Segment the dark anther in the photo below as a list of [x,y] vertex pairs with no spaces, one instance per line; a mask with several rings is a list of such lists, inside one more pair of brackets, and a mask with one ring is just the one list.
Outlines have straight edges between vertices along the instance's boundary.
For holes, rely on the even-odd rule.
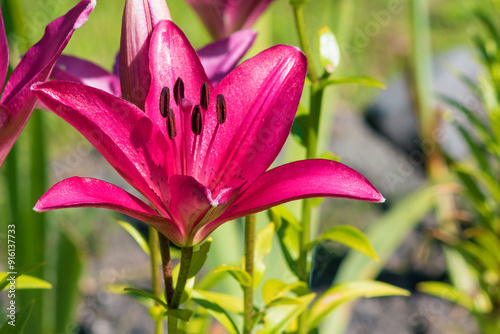
[[170,108],[170,91],[168,87],[164,87],[161,92],[159,104],[160,104],[159,109],[160,107],[160,112],[162,117],[167,117],[167,113]]
[[179,77],[176,82],[174,86],[174,98],[177,105],[180,105],[181,101],[184,97],[184,85],[183,80]]
[[225,122],[227,114],[227,111],[225,99],[223,95],[222,94],[218,94],[220,95],[217,95],[216,112],[217,114],[217,121],[219,124],[223,124]]
[[201,108],[206,111],[208,109],[210,98],[209,86],[208,86],[207,82],[204,82],[201,88],[201,92],[200,97],[201,95],[200,102]]
[[175,115],[173,111],[173,109],[169,109],[166,119],[166,126],[169,138],[172,139],[174,139],[175,138],[177,134],[175,120]]
[[202,117],[200,107],[201,106],[197,105],[193,108],[192,119],[192,130],[195,135],[200,135],[202,131]]

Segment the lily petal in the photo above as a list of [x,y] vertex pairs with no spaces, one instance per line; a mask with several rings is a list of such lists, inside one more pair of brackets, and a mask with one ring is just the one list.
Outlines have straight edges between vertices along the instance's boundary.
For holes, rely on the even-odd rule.
[[226,4],[225,5],[226,0],[219,1],[207,0],[185,0],[194,9],[213,38],[216,39],[227,37],[226,30],[224,23],[224,12]]
[[60,80],[78,82],[93,87],[98,88],[118,97],[121,97],[120,82],[118,77],[99,66],[89,61],[72,56],[62,55],[57,60],[57,61],[50,77],[54,80]]
[[[203,170],[210,166],[210,173],[205,174],[205,183],[211,190],[213,185],[219,184],[223,188],[240,186],[244,183],[250,184],[259,176],[266,171],[277,156],[288,136],[297,110],[302,91],[307,68],[307,61],[305,55],[295,47],[280,45],[269,49],[246,61],[232,71],[217,85],[212,93],[211,108],[205,117],[205,132],[216,133],[212,148],[209,142],[213,139],[204,135],[204,150],[200,153],[201,161],[206,161]],[[224,124],[217,126],[215,98],[219,93],[223,95],[227,105],[227,118]]]
[[34,85],[33,89],[42,102],[58,115],[80,132],[128,182],[149,199],[162,216],[166,216],[160,195],[164,193],[164,189],[167,185],[165,166],[161,166],[164,160],[164,149],[166,145],[166,140],[161,132],[145,113],[129,102],[115,97],[101,90],[77,83],[60,81],[49,81],[49,82]]
[[36,82],[47,80],[58,56],[59,56],[71,37],[74,30],[82,26],[87,20],[89,15],[93,10],[95,6],[95,0],[82,0],[65,15],[53,21],[46,27],[45,34],[39,42],[29,49],[13,72],[5,87],[0,104],[4,104],[10,111],[9,121],[0,129],[0,167],[7,155],[29,118],[36,104],[36,98],[30,90],[31,85]]
[[148,93],[151,80],[149,69],[149,56],[148,52],[151,35],[155,26],[162,20],[171,20],[170,12],[164,0],[127,0],[125,7],[123,16],[119,66],[121,89],[124,98],[129,101],[137,105],[139,108],[144,109],[145,100]]
[[35,211],[40,212],[66,208],[92,207],[110,209],[127,215],[142,221],[156,228],[166,235],[176,238],[180,238],[180,232],[176,225],[168,219],[160,216],[148,205],[124,190],[114,185],[98,179],[88,178],[72,177],[59,182],[50,189],[39,199],[34,208]]
[[366,178],[354,170],[338,162],[317,159],[293,162],[270,170],[261,176],[239,196],[227,211],[215,221],[205,227],[199,234],[207,235],[224,222],[265,210],[271,207],[287,202],[300,199],[318,197],[329,197],[346,198],[374,202],[385,202],[384,198]]
[[257,32],[253,30],[242,30],[234,33],[228,37],[211,43],[197,51],[204,68],[208,77],[214,86],[233,69],[244,55],[250,48],[254,42],[257,35]]
[[6,36],[2,14],[1,9],[0,7],[0,91],[2,87],[3,87],[8,69],[9,61],[9,55],[8,42]]
[[[200,100],[200,89],[204,82],[208,82],[210,90],[213,90],[204,69],[196,52],[182,31],[172,21],[161,21],[156,26],[152,36],[149,53],[150,57],[150,71],[152,74],[151,88],[146,101],[146,112],[151,119],[155,121],[166,134],[165,121],[161,116],[159,110],[159,105],[160,95],[163,87],[169,87],[173,95],[174,85],[179,77],[183,80],[185,88],[185,97],[197,104]],[[180,120],[181,116],[178,108],[174,108],[176,119]]]
[[239,5],[235,6],[236,5],[228,6],[227,9],[228,21],[231,22],[230,26],[233,31],[244,28],[250,28],[253,24],[273,0],[247,0],[245,1],[240,1]]

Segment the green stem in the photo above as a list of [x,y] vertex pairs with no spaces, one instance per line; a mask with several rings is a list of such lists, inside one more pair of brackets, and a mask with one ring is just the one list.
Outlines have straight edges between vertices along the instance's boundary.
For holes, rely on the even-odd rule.
[[253,304],[253,278],[254,268],[255,246],[256,215],[255,214],[245,217],[245,268],[246,272],[250,275],[251,279],[251,284],[244,288],[244,324],[243,333],[247,334],[251,333],[252,329],[251,323],[254,311]]
[[[159,264],[160,260],[158,256],[160,252],[159,241],[158,235],[155,229],[149,226],[149,243],[151,255],[152,285],[153,295],[159,298],[161,297],[161,279],[159,269]],[[160,316],[155,319],[155,334],[163,334],[163,321]],[[159,303],[156,303],[156,306],[159,307]]]
[[163,274],[165,286],[165,297],[168,305],[170,305],[172,300],[174,291],[173,287],[172,270],[172,265],[171,263],[169,239],[159,232],[158,231],[158,236],[160,244],[160,252],[162,259],[162,264]]
[[[193,247],[181,247],[181,260],[179,273],[174,292],[171,303],[169,305],[169,309],[178,309],[189,275],[189,270],[191,265],[191,261],[193,253]],[[169,334],[173,334],[177,333],[177,318],[169,317],[168,326]]]
[[306,56],[308,60],[308,76],[312,82],[319,82],[319,77],[318,72],[314,64],[310,44],[307,35],[306,27],[303,13],[302,4],[292,4],[294,12],[295,22],[299,37],[301,47]]

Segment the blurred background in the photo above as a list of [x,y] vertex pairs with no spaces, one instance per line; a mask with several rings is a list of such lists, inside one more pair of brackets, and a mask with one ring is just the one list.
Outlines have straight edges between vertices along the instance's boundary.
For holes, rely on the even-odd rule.
[[[378,264],[332,242],[322,243],[316,248],[312,281],[313,290],[323,291],[333,284],[357,277],[375,278],[412,291],[411,297],[389,297],[359,300],[338,310],[324,322],[322,333],[480,333],[476,314],[499,314],[493,296],[489,308],[474,299],[484,289],[487,296],[499,294],[484,285],[498,286],[498,262],[492,266],[485,284],[482,270],[469,283],[470,290],[459,287],[449,270],[460,273],[460,264],[472,267],[470,257],[453,247],[462,240],[469,240],[460,233],[475,223],[481,197],[475,203],[457,195],[461,179],[447,169],[455,162],[468,159],[471,148],[460,129],[474,130],[466,120],[461,128],[454,125],[458,114],[449,100],[444,101],[435,94],[442,94],[466,106],[476,106],[481,119],[487,120],[483,102],[471,85],[488,79],[480,76],[499,69],[484,66],[484,54],[474,36],[488,35],[488,27],[477,15],[478,10],[489,15],[491,23],[498,24],[498,1],[430,1],[426,20],[420,21],[410,0],[311,0],[304,7],[309,34],[315,50],[318,46],[317,31],[327,24],[335,33],[341,52],[341,62],[334,76],[369,76],[386,85],[386,90],[354,84],[337,85],[327,89],[321,125],[321,151],[330,151],[344,163],[365,175],[388,199],[383,205],[335,199],[324,200],[317,212],[316,234],[338,224],[351,224],[366,232],[381,257]],[[150,277],[149,258],[117,222],[117,218],[128,221],[141,229],[141,224],[104,210],[80,209],[34,214],[31,209],[43,192],[34,178],[45,178],[49,186],[69,176],[86,176],[99,178],[133,191],[82,136],[56,116],[48,112],[35,111],[0,174],[0,219],[2,226],[14,221],[17,225],[19,266],[45,262],[44,266],[30,273],[52,283],[52,289],[20,291],[20,305],[36,298],[30,333],[151,333],[154,327],[146,309],[129,296],[114,293],[113,286],[132,285],[148,289]],[[100,0],[86,25],[76,31],[64,53],[92,61],[111,71],[119,46],[124,0]],[[0,4],[12,33],[8,36],[13,62],[42,37],[44,26],[76,4],[75,0],[2,0]],[[275,0],[254,26],[259,34],[247,58],[275,44],[299,45],[288,0]],[[214,234],[206,271],[221,264],[239,262],[243,253],[243,226],[241,221],[229,222]],[[212,41],[200,20],[183,0],[168,1],[173,20],[186,34],[196,49]],[[472,306],[450,298],[435,297],[432,288],[418,285],[426,281],[441,282],[471,294]],[[293,279],[284,266],[277,241],[269,257],[266,278]],[[303,159],[306,151],[291,136],[276,164]],[[211,289],[240,294],[237,284],[227,278]],[[422,101],[430,104],[433,114],[431,125],[422,123]],[[40,165],[36,155],[41,144],[46,151],[45,164]],[[39,127],[32,123],[36,116],[44,134],[42,143],[38,138]],[[257,216],[262,227],[269,221],[265,212]],[[2,227],[0,241],[4,250],[6,228]],[[298,214],[299,203],[286,206]],[[459,78],[462,74],[471,80],[470,86]],[[0,263],[0,270],[5,270],[6,256]],[[225,332],[215,324],[211,332]],[[477,139],[477,150],[487,150]],[[423,77],[418,73],[422,65],[426,69]],[[489,192],[478,186],[487,199]],[[6,302],[5,295],[0,295],[0,302]],[[15,178],[17,189],[11,188]],[[425,45],[432,47],[425,54]]]

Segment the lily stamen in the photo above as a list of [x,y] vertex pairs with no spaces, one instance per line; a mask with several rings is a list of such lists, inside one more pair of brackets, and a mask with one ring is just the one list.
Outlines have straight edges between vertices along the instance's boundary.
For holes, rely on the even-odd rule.
[[174,86],[174,97],[175,101],[178,106],[180,105],[182,100],[184,97],[184,84],[183,80],[179,77],[176,82]]
[[222,94],[218,94],[217,97],[216,107],[217,119],[218,124],[222,124],[225,122],[227,115],[227,111],[226,102],[224,97]]
[[159,105],[160,113],[163,118],[167,118],[167,114],[170,109],[170,91],[168,87],[164,87],[161,92]]
[[207,82],[204,82],[201,88],[200,99],[200,104],[201,108],[205,111],[208,110],[209,103],[210,99],[210,96],[209,87]]

